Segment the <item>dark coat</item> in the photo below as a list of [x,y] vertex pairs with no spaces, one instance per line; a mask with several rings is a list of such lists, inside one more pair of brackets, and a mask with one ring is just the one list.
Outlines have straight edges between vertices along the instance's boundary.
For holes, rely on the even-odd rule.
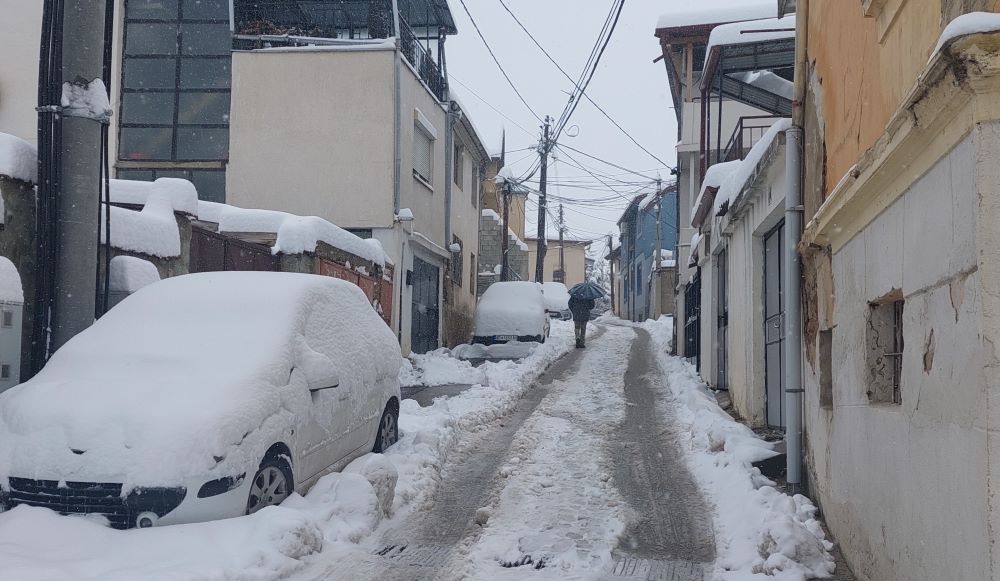
[[581,300],[571,295],[568,305],[575,322],[585,322],[589,320],[591,310],[595,307],[595,300]]

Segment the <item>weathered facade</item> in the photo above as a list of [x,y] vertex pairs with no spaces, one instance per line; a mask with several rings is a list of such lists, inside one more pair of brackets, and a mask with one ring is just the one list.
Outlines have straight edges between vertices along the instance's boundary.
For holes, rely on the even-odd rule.
[[[556,238],[549,238],[546,244],[546,253],[544,259],[543,282],[562,282],[569,288],[587,279],[587,255],[591,242],[587,240],[564,239],[562,243]],[[538,239],[529,236],[525,241],[528,249],[527,263],[533,277],[537,259]]]
[[840,0],[799,0],[799,43],[805,43],[807,64],[802,115],[805,134],[803,187],[807,224],[800,247],[804,263],[803,321],[806,452],[812,490],[856,575],[867,581],[896,581],[916,579],[997,579],[1000,575],[1000,495],[991,476],[1000,464],[996,427],[1000,378],[996,346],[1000,336],[1000,163],[1000,33],[979,33],[938,40],[955,17],[974,10],[1000,11],[996,0],[932,0],[866,1],[848,11]]

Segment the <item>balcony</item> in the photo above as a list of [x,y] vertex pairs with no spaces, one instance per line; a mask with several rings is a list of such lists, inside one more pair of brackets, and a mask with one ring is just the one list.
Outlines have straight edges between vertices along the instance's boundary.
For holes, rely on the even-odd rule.
[[772,125],[783,117],[761,115],[763,116],[746,116],[739,118],[733,133],[724,149],[715,153],[721,157],[714,162],[735,161],[745,159],[750,150]]
[[[236,0],[234,6],[234,22],[233,49],[238,50],[254,50],[276,47],[364,45],[384,41],[393,35],[392,3],[387,0]],[[455,25],[445,0],[413,0],[400,4],[400,51],[439,102],[447,100],[447,79],[431,49],[432,41],[443,51],[442,37],[456,33]]]

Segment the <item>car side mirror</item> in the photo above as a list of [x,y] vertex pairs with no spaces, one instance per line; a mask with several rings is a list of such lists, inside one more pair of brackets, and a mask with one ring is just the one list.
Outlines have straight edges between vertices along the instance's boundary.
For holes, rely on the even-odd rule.
[[325,390],[339,387],[340,383],[339,375],[335,372],[330,371],[315,379],[309,379],[309,389],[310,393],[314,393]]

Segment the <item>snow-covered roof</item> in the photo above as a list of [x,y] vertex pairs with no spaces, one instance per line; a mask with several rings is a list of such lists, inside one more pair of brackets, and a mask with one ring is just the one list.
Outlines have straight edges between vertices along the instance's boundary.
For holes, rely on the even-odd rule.
[[713,195],[718,189],[729,175],[737,169],[741,162],[738,160],[725,162],[715,164],[708,168],[703,179],[701,190],[692,207],[690,217],[692,226],[699,227],[704,218],[698,219],[700,215],[704,213],[702,206],[708,204],[708,197]]
[[4,302],[19,303],[24,303],[23,290],[19,274],[15,266],[8,258],[0,256],[0,301]]
[[947,44],[960,37],[980,33],[986,33],[1000,31],[1000,14],[987,12],[971,12],[960,16],[951,21],[944,29],[933,52],[932,57]]
[[794,95],[794,83],[770,71],[749,71],[751,72],[738,73],[730,76],[735,77],[750,85],[791,100]]
[[154,264],[146,260],[131,256],[116,256],[110,261],[109,280],[109,290],[114,291],[131,293],[160,280],[159,272]]
[[[792,14],[780,19],[776,18],[770,18],[758,20],[735,22],[718,26],[712,30],[706,50],[706,55],[715,47],[761,42],[771,40],[794,38],[796,17]],[[772,1],[772,13],[775,9],[774,2]]]
[[733,201],[740,193],[754,174],[759,164],[779,134],[785,131],[791,127],[791,119],[783,118],[774,123],[754,145],[746,157],[733,172],[731,172],[719,188],[713,203],[712,216],[718,215],[724,204]]
[[27,182],[35,183],[37,179],[37,150],[35,146],[15,136],[0,132],[0,175]]
[[113,204],[122,204],[144,206],[151,195],[155,192],[163,192],[170,201],[174,211],[181,212],[194,216],[198,214],[198,194],[194,185],[186,179],[172,178],[160,178],[154,181],[145,181],[114,179],[110,180],[110,199]]
[[657,28],[662,29],[709,25],[759,19],[774,18],[777,14],[777,4],[775,0],[702,0],[695,2],[688,0],[661,0],[661,5],[665,4],[666,10],[659,18]]
[[219,231],[225,233],[269,233],[277,235],[271,253],[297,254],[316,251],[317,243],[322,242],[381,266],[391,262],[379,242],[374,239],[363,239],[324,219],[314,216],[300,216],[279,211],[241,208],[229,205],[201,201],[198,205],[198,220],[217,223]]

